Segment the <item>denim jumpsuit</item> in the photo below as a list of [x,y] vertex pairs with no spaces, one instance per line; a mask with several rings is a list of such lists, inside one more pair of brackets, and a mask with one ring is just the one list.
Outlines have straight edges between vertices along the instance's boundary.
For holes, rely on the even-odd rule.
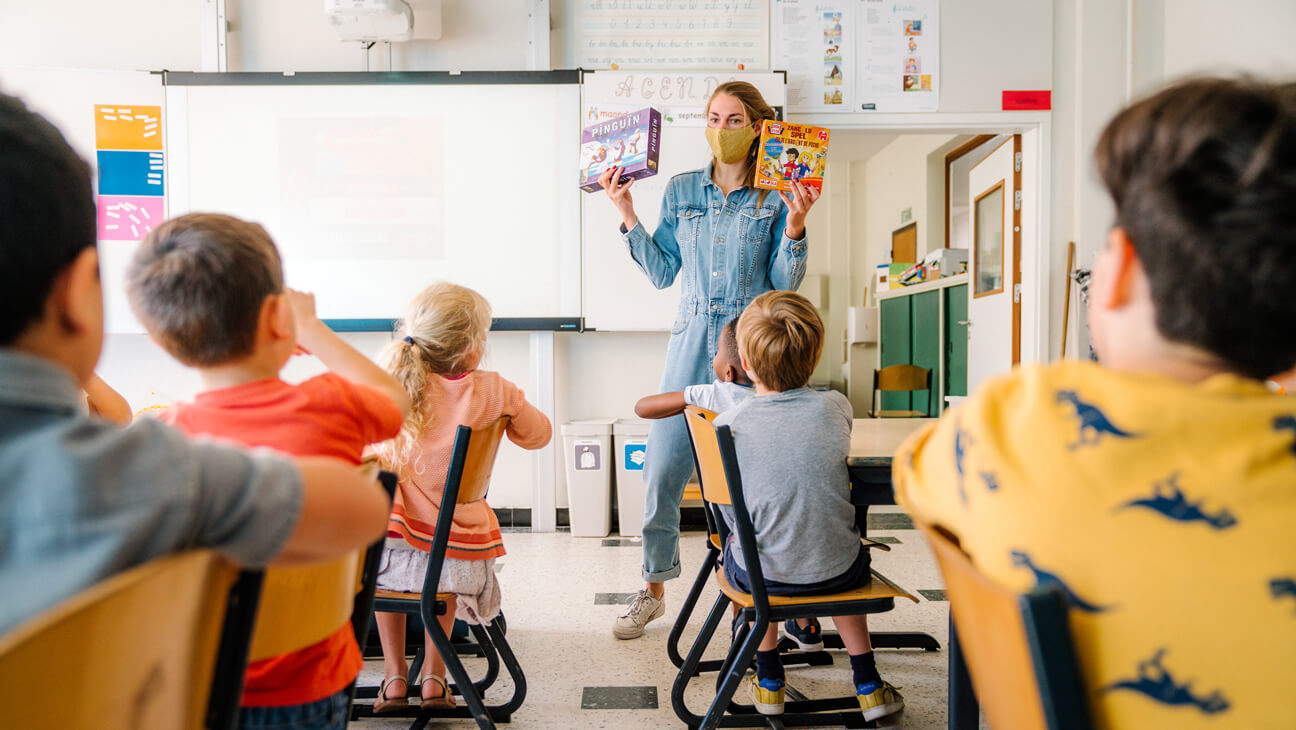
[[[787,210],[777,192],[741,187],[726,196],[712,180],[709,167],[678,175],[669,181],[663,198],[659,226],[650,238],[641,222],[623,236],[633,259],[656,288],[668,288],[682,271],[681,298],[669,342],[660,392],[682,391],[686,386],[714,381],[712,363],[723,324],[737,316],[756,296],[773,289],[796,290],[805,274],[806,240],[793,241],[784,233]],[[644,579],[650,582],[659,582],[679,576],[679,510],[684,488],[694,467],[683,417],[655,420],[650,428],[645,467],[647,490],[643,535]],[[760,192],[767,193],[758,207],[757,203]]]

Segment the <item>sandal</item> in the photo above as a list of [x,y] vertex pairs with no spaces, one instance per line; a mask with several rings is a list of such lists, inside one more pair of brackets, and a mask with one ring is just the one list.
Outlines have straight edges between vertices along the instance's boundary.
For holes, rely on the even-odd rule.
[[408,707],[409,703],[407,698],[408,690],[400,696],[391,698],[386,697],[386,691],[389,686],[396,681],[408,682],[403,675],[393,675],[385,678],[381,683],[379,690],[372,707],[372,711],[375,715],[396,711]]
[[[444,678],[433,674],[427,674],[420,678],[419,686],[421,701],[421,707],[436,709],[452,709],[456,706],[456,702]],[[441,687],[442,695],[432,698],[426,697],[423,692],[429,681]]]

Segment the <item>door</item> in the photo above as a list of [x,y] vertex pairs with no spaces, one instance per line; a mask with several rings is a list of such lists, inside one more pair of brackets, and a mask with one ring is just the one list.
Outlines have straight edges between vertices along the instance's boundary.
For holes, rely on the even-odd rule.
[[[900,296],[880,301],[880,317],[881,321],[880,342],[881,346],[879,369],[898,364],[911,364],[912,340],[910,296]],[[911,392],[885,392],[880,395],[880,410],[910,410],[912,406]]]
[[982,381],[993,375],[1007,372],[1020,361],[1020,212],[1021,194],[1020,171],[1021,135],[1013,135],[969,171],[969,185],[972,243],[969,257],[967,382],[968,392],[973,392]]

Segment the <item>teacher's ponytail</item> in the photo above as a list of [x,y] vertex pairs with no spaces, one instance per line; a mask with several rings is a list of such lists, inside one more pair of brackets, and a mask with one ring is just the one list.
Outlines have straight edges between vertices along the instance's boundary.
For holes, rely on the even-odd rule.
[[[756,125],[762,121],[778,119],[774,109],[770,107],[756,87],[748,82],[740,81],[731,81],[718,85],[708,100],[706,107],[708,112],[712,101],[718,94],[725,94],[736,98],[742,105],[748,117]],[[749,187],[754,187],[758,164],[759,136],[752,142],[747,155],[744,176],[744,184]],[[769,191],[762,189],[758,195],[758,207],[762,205]]]

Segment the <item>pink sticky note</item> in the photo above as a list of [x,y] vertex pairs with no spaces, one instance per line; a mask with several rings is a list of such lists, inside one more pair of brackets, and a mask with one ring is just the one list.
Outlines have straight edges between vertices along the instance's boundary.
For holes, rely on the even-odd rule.
[[101,196],[97,199],[98,241],[133,241],[141,239],[164,219],[164,198],[160,196]]

